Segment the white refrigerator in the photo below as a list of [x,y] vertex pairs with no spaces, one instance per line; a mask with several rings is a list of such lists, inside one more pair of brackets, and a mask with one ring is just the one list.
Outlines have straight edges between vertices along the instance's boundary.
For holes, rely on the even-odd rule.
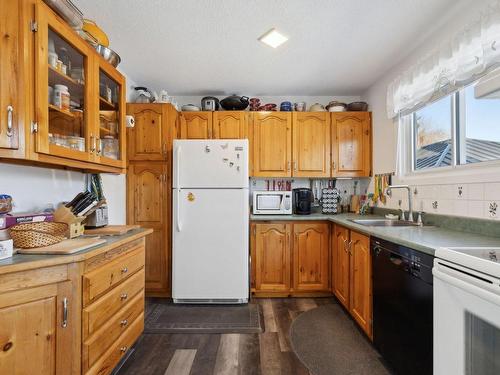
[[247,303],[249,294],[249,248],[248,243],[249,219],[248,140],[174,140],[173,155],[173,245],[172,297],[175,303]]

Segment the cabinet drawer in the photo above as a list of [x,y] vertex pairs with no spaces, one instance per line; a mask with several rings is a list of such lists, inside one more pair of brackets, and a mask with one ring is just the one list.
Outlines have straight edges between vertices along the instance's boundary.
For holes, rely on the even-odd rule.
[[87,340],[83,343],[83,367],[84,371],[92,366],[103,354],[118,338],[120,335],[128,329],[130,324],[140,315],[144,313],[144,292],[143,290],[138,294],[117,313]]
[[144,289],[144,271],[142,268],[141,270],[110,291],[91,305],[83,309],[82,317],[82,321],[83,330],[82,334],[84,340],[91,335],[113,316],[124,306],[139,292]]
[[110,374],[121,359],[141,334],[144,328],[144,315],[142,312],[139,316],[119,338],[97,361],[86,374],[91,375],[97,374],[100,375],[105,375]]
[[118,284],[144,266],[144,248],[140,248],[135,251],[106,264],[88,273],[83,276],[83,303],[85,307],[91,302],[108,290]]

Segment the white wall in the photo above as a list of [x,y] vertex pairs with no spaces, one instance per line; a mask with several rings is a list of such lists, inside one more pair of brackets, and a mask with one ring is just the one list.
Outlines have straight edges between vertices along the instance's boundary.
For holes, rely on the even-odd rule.
[[[400,74],[453,36],[478,17],[481,10],[488,4],[490,0],[477,0],[473,2],[461,1],[442,19],[442,25],[425,39],[411,54],[377,81],[362,95],[362,99],[370,103],[373,119],[373,164],[374,173],[383,173],[394,172],[396,167],[397,121],[388,118],[386,108],[386,100],[387,86]],[[470,176],[462,176],[451,179],[446,178],[430,180],[425,177],[413,178],[410,184],[415,187],[417,192],[414,196],[416,208],[427,212],[470,217],[489,218],[500,218],[500,208],[496,215],[492,214],[490,206],[496,204],[500,206],[500,185],[496,181],[490,182],[482,182]],[[399,199],[403,199],[403,208],[407,208],[407,197],[400,192],[396,192],[392,199],[388,199],[387,206],[393,208],[397,208]],[[500,173],[496,174],[500,183]],[[437,209],[432,205],[437,201]]]

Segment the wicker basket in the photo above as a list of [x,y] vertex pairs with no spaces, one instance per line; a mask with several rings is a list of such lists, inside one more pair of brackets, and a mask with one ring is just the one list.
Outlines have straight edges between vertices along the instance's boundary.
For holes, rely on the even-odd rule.
[[19,248],[34,248],[52,245],[60,242],[64,240],[68,227],[66,223],[50,222],[38,222],[34,223],[29,223],[19,224],[12,227],[9,230],[10,235],[14,243],[14,247]]

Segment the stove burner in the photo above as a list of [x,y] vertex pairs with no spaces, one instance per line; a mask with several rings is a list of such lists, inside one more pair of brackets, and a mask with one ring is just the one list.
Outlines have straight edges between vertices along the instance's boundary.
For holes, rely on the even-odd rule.
[[489,258],[491,261],[498,262],[496,251],[490,251],[489,254]]

